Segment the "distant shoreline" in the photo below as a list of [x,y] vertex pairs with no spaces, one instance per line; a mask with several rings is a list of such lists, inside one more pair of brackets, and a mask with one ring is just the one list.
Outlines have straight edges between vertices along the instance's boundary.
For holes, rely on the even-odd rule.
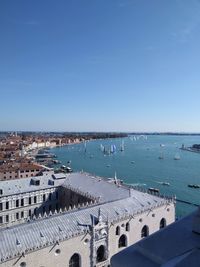
[[[101,134],[110,135],[108,134],[114,135],[118,135],[116,134],[123,135],[127,135],[127,136],[132,135],[157,135],[180,136],[200,136],[200,132],[198,133],[193,133],[167,132],[116,132],[112,131],[108,132],[95,132],[97,131],[91,132],[68,132],[62,131],[64,132],[48,131],[43,131],[45,132],[37,131],[0,131],[0,135],[7,134],[9,134],[15,132],[18,134],[28,134],[39,135],[58,135],[62,136],[63,135],[69,135],[73,136],[80,135],[86,135],[84,136],[91,135],[97,135]],[[127,137],[126,136],[122,136],[125,137]]]

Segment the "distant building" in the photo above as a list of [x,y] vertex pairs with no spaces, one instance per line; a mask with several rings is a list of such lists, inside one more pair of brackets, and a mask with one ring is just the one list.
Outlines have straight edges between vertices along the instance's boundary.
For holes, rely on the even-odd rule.
[[51,171],[41,176],[0,182],[0,266],[5,267],[15,266],[20,267],[97,267],[106,267],[110,266],[110,258],[120,251],[147,236],[159,230],[163,221],[162,227],[172,223],[175,217],[174,199],[160,196],[157,194],[152,195],[146,192],[138,191],[129,186],[121,184],[117,179],[105,179],[84,173],[61,174],[55,174]]
[[[159,231],[145,239],[140,241],[119,253],[114,256],[111,260],[112,267],[156,267],[160,266],[165,267],[200,267],[200,252],[199,248],[200,240],[200,208],[197,212],[193,213],[182,219],[177,221],[164,229]],[[163,221],[160,225],[163,226]],[[132,264],[134,261],[134,265]]]
[[10,162],[8,163],[4,163],[1,165],[0,166],[0,180],[9,180],[23,178],[31,177],[35,176],[39,174],[43,171],[47,171],[49,169],[46,167],[35,163],[21,162],[23,163]]

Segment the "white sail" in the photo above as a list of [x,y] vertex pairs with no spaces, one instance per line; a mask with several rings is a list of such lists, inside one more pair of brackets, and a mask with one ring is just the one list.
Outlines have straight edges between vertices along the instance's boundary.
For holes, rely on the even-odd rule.
[[124,151],[124,141],[122,141],[120,148],[121,151]]

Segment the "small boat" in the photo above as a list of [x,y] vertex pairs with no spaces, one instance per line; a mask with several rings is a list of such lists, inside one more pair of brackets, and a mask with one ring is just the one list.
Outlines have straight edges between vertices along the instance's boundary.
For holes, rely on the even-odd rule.
[[106,167],[110,167],[112,165],[107,164],[109,165],[106,165]]
[[196,188],[200,188],[200,185],[196,184],[188,184],[188,187],[198,189]]
[[174,160],[180,160],[180,156],[181,155],[177,154],[174,156]]
[[136,161],[131,161],[132,164],[136,163],[134,162]]
[[156,181],[158,183],[165,186],[170,186],[170,183],[168,182]]
[[64,165],[62,165],[61,168],[62,170],[68,173],[74,172],[73,171],[71,168]]
[[67,168],[64,164],[63,166],[62,164],[61,169],[66,169]]
[[170,186],[170,183],[168,182],[162,182],[161,184],[165,186]]
[[51,161],[55,164],[59,164],[62,163],[58,160],[53,160]]
[[68,167],[66,167],[66,172],[69,173],[73,172],[72,168]]

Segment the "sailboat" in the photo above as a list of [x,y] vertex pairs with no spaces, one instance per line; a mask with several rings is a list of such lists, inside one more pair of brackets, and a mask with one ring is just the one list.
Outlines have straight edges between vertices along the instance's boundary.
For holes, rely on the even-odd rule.
[[103,153],[105,147],[104,147],[101,143],[100,148]]
[[85,154],[87,149],[87,144],[85,140],[84,144],[84,148]]
[[120,151],[124,151],[124,142],[123,140],[120,146]]
[[111,145],[110,149],[110,153],[112,153],[112,154],[116,152],[116,146],[115,145]]
[[164,159],[164,153],[162,149],[161,150],[160,154],[158,158],[160,159]]

